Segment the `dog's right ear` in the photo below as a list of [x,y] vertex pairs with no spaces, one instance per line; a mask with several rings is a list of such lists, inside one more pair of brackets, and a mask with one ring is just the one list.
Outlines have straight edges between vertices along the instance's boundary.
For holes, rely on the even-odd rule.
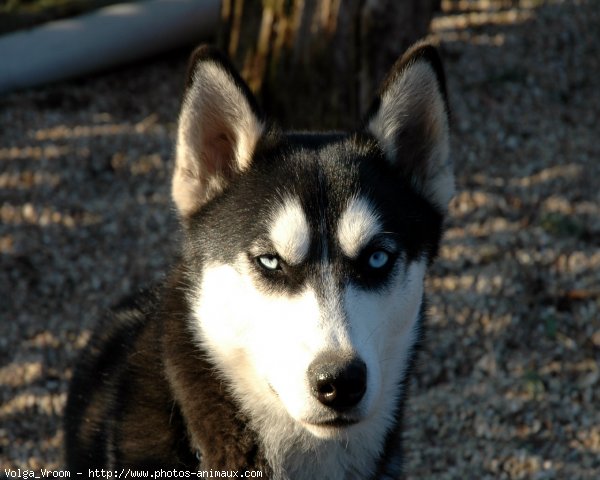
[[248,87],[225,57],[209,46],[200,46],[192,55],[188,72],[188,78],[178,125],[175,165],[172,182],[172,197],[182,219],[188,218],[212,198],[223,190],[234,176],[248,168],[252,160],[255,147],[265,128],[255,100]]
[[431,202],[440,213],[446,213],[449,202],[454,193],[454,177],[451,160],[449,156],[449,115],[444,74],[441,60],[437,51],[433,46],[422,41],[411,47],[393,67],[367,117],[366,128],[377,140],[392,167],[412,184],[415,189]]

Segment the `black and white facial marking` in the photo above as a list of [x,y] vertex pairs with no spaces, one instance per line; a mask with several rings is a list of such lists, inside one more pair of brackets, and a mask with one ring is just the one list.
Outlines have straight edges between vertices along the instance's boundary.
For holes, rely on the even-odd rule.
[[[383,228],[378,214],[376,208],[364,197],[350,197],[339,221],[337,231],[338,242],[344,254],[349,258],[356,258],[364,248],[377,234],[381,233]],[[388,260],[383,249],[373,253],[369,258],[369,263],[371,267],[376,268],[384,267]],[[378,253],[383,251],[383,255]]]
[[[386,432],[394,421],[403,376],[418,335],[425,269],[436,253],[441,234],[442,217],[451,194],[452,177],[447,158],[447,118],[439,71],[430,47],[419,46],[399,62],[374,105],[362,131],[351,134],[283,134],[263,123],[249,92],[229,66],[210,50],[199,54],[181,116],[173,195],[185,228],[192,334],[212,357],[256,427],[273,463],[290,472],[306,468],[306,462],[287,456],[288,450],[335,450],[332,462],[352,469],[358,478],[366,478],[383,447]],[[211,143],[217,137],[218,149]]]
[[311,242],[311,230],[304,210],[298,198],[290,196],[279,203],[272,215],[269,227],[269,238],[273,246],[274,252],[270,255],[259,255],[257,259],[262,267],[269,271],[281,269],[284,264],[292,266],[302,265],[307,259]]
[[[289,418],[314,439],[353,437],[367,450],[379,451],[401,392],[399,386],[413,344],[418,334],[417,318],[422,299],[423,278],[431,247],[437,241],[440,217],[422,198],[408,190],[399,196],[395,179],[389,177],[381,151],[366,151],[361,139],[346,137],[322,148],[306,149],[292,139],[282,139],[282,145],[255,159],[255,168],[201,212],[190,236],[200,242],[194,255],[206,258],[196,273],[198,285],[193,297],[198,339],[210,350],[238,393],[263,425],[281,424],[281,417]],[[364,393],[347,385],[318,388],[314,375],[328,376],[326,365],[314,366],[325,355],[340,359],[330,369],[328,374],[345,373],[347,378],[361,377],[343,366],[364,363]],[[329,388],[342,390],[341,408],[334,402],[318,396]],[[306,179],[290,184],[289,177]],[[398,198],[405,207],[396,208]],[[380,187],[373,190],[371,181]]]

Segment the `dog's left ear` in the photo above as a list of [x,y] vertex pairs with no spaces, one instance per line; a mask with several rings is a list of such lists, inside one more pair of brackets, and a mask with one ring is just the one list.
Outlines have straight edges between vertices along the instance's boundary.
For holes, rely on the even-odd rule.
[[265,128],[255,99],[247,86],[227,59],[211,46],[200,46],[192,55],[188,72],[188,79],[178,126],[175,165],[172,182],[172,197],[183,220],[189,217],[223,190],[235,176],[248,168],[253,158],[255,147]]
[[394,66],[387,78],[367,117],[366,128],[376,138],[390,163],[405,178],[441,212],[445,212],[454,192],[454,178],[449,157],[449,118],[444,74],[441,60],[437,51],[433,46],[425,43],[418,43],[408,50]]

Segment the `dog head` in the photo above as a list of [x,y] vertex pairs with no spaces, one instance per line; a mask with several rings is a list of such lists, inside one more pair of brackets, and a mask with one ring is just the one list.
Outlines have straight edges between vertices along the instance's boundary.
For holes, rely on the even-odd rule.
[[448,156],[448,117],[443,71],[435,49],[423,44],[413,47],[394,66],[361,127],[350,133],[284,133],[265,120],[248,88],[225,58],[206,46],[195,51],[179,121],[172,195],[185,231],[184,254],[192,333],[228,380],[243,406],[264,412],[283,412],[316,437],[328,437],[372,423],[383,425],[392,420],[402,389],[402,382],[418,337],[425,271],[437,251],[446,207],[453,194],[453,175]]

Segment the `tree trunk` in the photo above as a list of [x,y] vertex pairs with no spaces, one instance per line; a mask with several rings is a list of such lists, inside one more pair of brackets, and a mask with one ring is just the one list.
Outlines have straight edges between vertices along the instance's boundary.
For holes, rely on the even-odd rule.
[[409,45],[426,34],[433,12],[441,5],[439,0],[223,0],[219,43],[234,61],[253,91],[257,93],[267,111],[287,127],[298,128],[352,128],[365,113],[378,86],[393,63]]

